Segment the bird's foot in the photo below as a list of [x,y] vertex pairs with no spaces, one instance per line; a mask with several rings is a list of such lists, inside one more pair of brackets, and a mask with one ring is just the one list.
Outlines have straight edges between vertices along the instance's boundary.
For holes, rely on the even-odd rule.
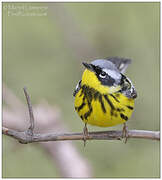
[[84,146],[85,148],[87,138],[88,136],[88,132],[87,123],[85,123],[85,125],[83,129],[83,136]]
[[124,143],[126,143],[128,139],[129,135],[128,137],[128,128],[125,122],[124,124],[122,134],[122,138],[125,138]]

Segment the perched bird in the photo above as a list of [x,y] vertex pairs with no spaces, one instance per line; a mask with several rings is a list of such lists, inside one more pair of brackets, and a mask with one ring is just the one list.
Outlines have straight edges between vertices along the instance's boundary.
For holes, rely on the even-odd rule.
[[86,69],[83,73],[82,78],[77,85],[75,90],[73,94],[75,97],[75,109],[85,124],[83,131],[85,141],[88,134],[87,123],[93,125],[103,127],[115,126],[115,125],[124,123],[123,132],[126,131],[126,126],[125,122],[129,119],[132,114],[134,107],[134,100],[137,96],[136,91],[131,81],[124,74],[126,69],[132,60],[123,58],[115,57],[112,57],[104,59],[99,59],[95,60],[90,63],[82,62]]

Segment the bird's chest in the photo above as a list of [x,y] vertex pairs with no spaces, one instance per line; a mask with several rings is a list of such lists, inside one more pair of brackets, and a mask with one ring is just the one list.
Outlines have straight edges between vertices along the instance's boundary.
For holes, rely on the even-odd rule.
[[133,99],[129,99],[122,94],[118,93],[108,94],[101,94],[97,91],[91,88],[81,88],[77,94],[75,100],[75,108],[77,112],[83,121],[93,125],[105,127],[112,126],[123,123],[129,119],[132,113],[134,105],[134,101]]

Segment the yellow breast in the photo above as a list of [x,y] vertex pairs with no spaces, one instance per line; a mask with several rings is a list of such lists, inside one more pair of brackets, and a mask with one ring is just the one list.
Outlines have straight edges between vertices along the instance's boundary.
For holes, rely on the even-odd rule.
[[126,122],[130,117],[133,111],[134,105],[134,101],[133,99],[129,99],[123,95],[118,93],[111,95],[103,95],[97,98],[97,99],[93,98],[89,106],[89,103],[85,96],[82,92],[82,90],[80,90],[77,94],[75,100],[75,108],[82,120],[87,123],[93,125],[105,127],[112,126]]
[[118,92],[117,91],[121,88],[119,87],[109,88],[109,87],[101,85],[100,81],[98,81],[97,77],[90,73],[94,73],[92,72],[85,70],[82,77],[81,89],[79,91],[76,95],[75,100],[75,108],[77,112],[83,121],[86,123],[93,125],[105,127],[112,126],[126,122],[130,117],[132,114],[134,106],[134,99],[130,99],[128,98],[124,95]]

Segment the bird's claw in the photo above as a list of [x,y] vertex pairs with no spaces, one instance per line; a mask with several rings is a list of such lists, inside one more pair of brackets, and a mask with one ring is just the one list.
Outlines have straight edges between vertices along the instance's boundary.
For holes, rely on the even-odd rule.
[[87,138],[88,136],[88,130],[86,122],[85,125],[83,129],[83,136],[84,146],[85,148]]
[[124,123],[122,134],[122,138],[125,138],[124,143],[126,144],[127,141],[129,137],[128,134],[128,126],[127,128],[126,123]]

